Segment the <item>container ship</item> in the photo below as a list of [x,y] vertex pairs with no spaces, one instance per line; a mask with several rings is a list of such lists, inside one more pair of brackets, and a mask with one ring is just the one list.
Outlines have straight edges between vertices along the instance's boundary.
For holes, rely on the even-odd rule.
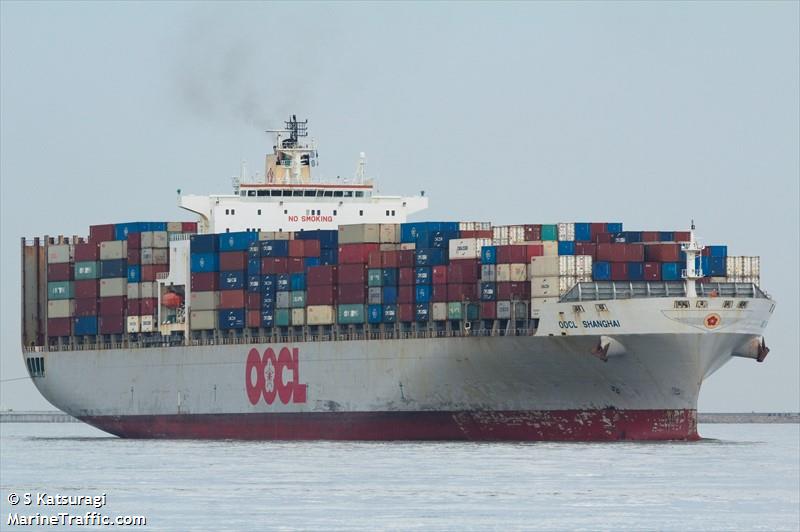
[[274,133],[275,145],[266,158],[264,177],[234,178],[232,195],[178,195],[178,206],[191,213],[191,221],[118,223],[90,226],[87,236],[22,238],[22,340],[24,361],[34,384],[54,406],[102,430],[121,437],[294,440],[697,440],[697,401],[702,381],[735,356],[763,361],[768,353],[763,334],[776,303],[760,287],[759,257],[729,255],[726,245],[699,245],[692,225],[686,230],[628,230],[619,222],[561,222],[497,226],[488,221],[407,222],[429,204],[424,192],[410,197],[381,194],[367,174],[363,153],[352,179],[312,179],[318,148],[308,137],[307,122],[292,117]]

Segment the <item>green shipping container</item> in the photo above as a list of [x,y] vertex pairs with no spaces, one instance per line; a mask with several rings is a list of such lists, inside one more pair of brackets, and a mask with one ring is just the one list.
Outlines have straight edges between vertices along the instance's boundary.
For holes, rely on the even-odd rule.
[[462,311],[463,306],[461,302],[449,302],[447,311],[449,320],[461,320],[463,315],[463,309]]
[[382,269],[368,269],[368,287],[378,287],[382,286],[383,280]]
[[48,300],[56,300],[73,299],[73,281],[58,281],[56,282],[48,282]]
[[473,321],[479,319],[479,305],[475,303],[465,303],[466,309],[466,317],[467,321]]
[[365,306],[362,304],[343,304],[338,306],[338,324],[362,324],[365,320]]
[[292,291],[290,294],[290,308],[304,308],[306,304],[306,291]]
[[85,262],[76,262],[74,266],[74,276],[75,280],[98,279],[98,262],[94,261],[87,261]]
[[555,224],[543,224],[541,227],[541,237],[542,241],[556,241],[558,238],[558,226]]
[[289,326],[290,322],[291,310],[284,308],[279,309],[275,309],[274,320],[275,326]]

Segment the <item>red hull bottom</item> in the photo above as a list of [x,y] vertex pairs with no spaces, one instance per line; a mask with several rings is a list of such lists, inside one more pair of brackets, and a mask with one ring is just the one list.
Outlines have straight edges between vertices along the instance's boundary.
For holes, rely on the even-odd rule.
[[696,410],[605,410],[430,412],[358,412],[144,415],[120,416],[83,416],[82,420],[102,430],[124,438],[290,440],[347,440],[380,441],[400,440],[411,441],[435,440],[466,441],[553,441],[698,440]]

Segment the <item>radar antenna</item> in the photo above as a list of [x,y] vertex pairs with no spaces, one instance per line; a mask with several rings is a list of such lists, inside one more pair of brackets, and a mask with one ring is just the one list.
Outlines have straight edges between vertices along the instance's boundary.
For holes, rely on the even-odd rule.
[[269,164],[265,173],[268,177],[268,182],[302,184],[311,182],[310,168],[316,165],[317,150],[314,142],[306,143],[299,140],[308,136],[308,120],[298,121],[296,115],[292,115],[285,123],[285,129],[269,129],[267,133],[274,133],[276,137],[272,167]]

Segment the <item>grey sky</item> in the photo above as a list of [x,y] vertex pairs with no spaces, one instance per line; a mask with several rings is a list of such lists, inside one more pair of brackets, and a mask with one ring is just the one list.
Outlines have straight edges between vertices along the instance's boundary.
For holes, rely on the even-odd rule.
[[[797,410],[800,406],[798,312],[798,204],[800,173],[800,39],[798,3],[686,3],[363,4],[1,3],[0,8],[0,176],[2,180],[1,378],[25,376],[19,348],[19,237],[49,234],[86,234],[91,223],[154,219],[187,219],[175,206],[175,189],[200,193],[227,192],[243,158],[258,172],[271,140],[260,129],[278,124],[290,111],[309,118],[312,135],[320,142],[321,174],[352,175],[359,150],[367,152],[370,170],[385,192],[412,193],[424,188],[432,203],[424,219],[490,220],[498,224],[598,220],[623,221],[628,229],[680,229],[693,217],[706,244],[727,243],[731,254],[762,256],[762,284],[779,302],[765,337],[772,350],[765,364],[736,359],[706,381],[700,400],[701,411]],[[0,408],[35,409],[50,407],[27,381],[2,382]]]

